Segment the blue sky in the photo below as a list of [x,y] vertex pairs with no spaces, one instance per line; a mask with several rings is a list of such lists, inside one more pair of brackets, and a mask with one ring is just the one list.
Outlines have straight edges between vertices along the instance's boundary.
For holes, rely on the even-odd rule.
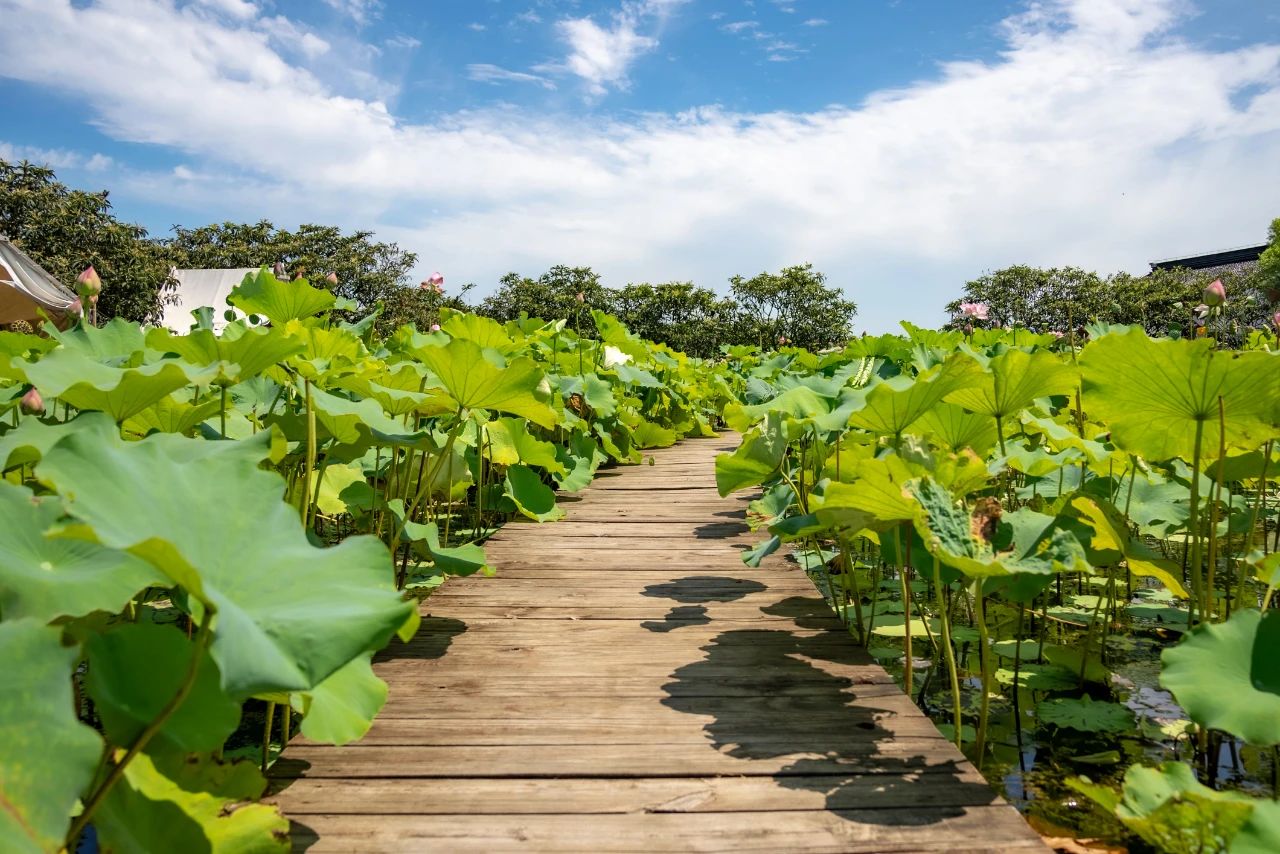
[[1254,0],[418,0],[0,0],[0,157],[47,161],[73,186],[110,189],[118,213],[163,235],[171,225],[268,218],[287,226],[314,221],[370,230],[421,255],[419,273],[442,269],[450,283],[474,281],[483,294],[509,269],[535,275],[555,263],[590,264],[613,286],[633,281],[692,280],[724,291],[728,277],[810,260],[860,304],[859,328],[881,332],[903,318],[933,324],[965,280],[1010,263],[1073,264],[1103,271],[1142,270],[1151,259],[1261,241],[1280,200],[1280,4]]

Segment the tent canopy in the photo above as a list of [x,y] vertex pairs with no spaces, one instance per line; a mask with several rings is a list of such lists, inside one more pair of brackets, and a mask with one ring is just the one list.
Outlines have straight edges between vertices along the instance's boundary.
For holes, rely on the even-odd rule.
[[0,236],[0,324],[7,325],[23,320],[37,328],[42,321],[42,312],[60,326],[67,318],[70,306],[77,294],[63,285],[5,237]]
[[[215,330],[220,331],[226,324],[224,313],[231,308],[227,301],[228,294],[240,284],[246,275],[258,273],[258,268],[231,268],[227,269],[175,269],[170,273],[178,282],[175,292],[178,301],[164,305],[162,325],[176,332],[187,333],[195,323],[191,311],[208,305],[214,309],[213,324]],[[237,309],[236,316],[244,316]]]

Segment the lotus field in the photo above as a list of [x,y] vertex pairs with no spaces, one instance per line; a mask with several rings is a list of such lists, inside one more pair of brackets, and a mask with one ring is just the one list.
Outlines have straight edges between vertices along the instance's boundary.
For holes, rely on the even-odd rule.
[[105,851],[287,851],[289,823],[271,806],[255,803],[266,788],[262,770],[293,730],[320,742],[341,744],[361,737],[385,700],[386,686],[371,672],[371,657],[395,636],[408,639],[418,626],[417,599],[448,576],[490,571],[480,540],[512,515],[548,522],[560,516],[555,490],[580,491],[604,462],[638,463],[645,448],[671,445],[684,436],[711,435],[716,416],[735,396],[726,366],[705,364],[635,338],[608,315],[583,311],[575,327],[532,320],[501,325],[478,316],[446,312],[429,334],[405,326],[385,340],[373,340],[373,321],[342,322],[343,302],[304,280],[284,282],[265,268],[235,289],[230,301],[247,315],[215,333],[207,309],[187,335],[116,321],[35,335],[0,333],[1,466],[0,504],[0,839],[6,852],[58,851],[92,835]]
[[1021,330],[931,331],[907,326],[907,335],[862,339],[835,353],[732,351],[729,362],[745,382],[723,419],[743,435],[739,449],[716,460],[719,491],[764,490],[752,506],[751,525],[768,536],[746,557],[749,563],[789,544],[864,646],[900,674],[903,686],[992,780],[1015,779],[1014,799],[1047,801],[1036,814],[1049,826],[1075,825],[1091,802],[1118,822],[1111,835],[1135,834],[1160,851],[1280,851],[1280,805],[1276,801],[1276,746],[1280,744],[1280,617],[1271,600],[1280,581],[1275,485],[1280,477],[1280,354],[1274,334],[1254,332],[1243,350],[1217,349],[1213,340],[1153,340],[1136,327],[1089,328],[1088,343]]

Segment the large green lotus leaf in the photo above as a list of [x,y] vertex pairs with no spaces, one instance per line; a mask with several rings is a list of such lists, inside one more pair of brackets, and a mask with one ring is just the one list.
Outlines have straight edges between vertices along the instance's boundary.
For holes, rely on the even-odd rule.
[[[1108,460],[1114,450],[1096,438],[1082,438],[1075,428],[1052,418],[1038,416],[1025,410],[1019,419],[1026,434],[1043,436],[1049,449],[1056,452],[1074,451],[1087,457],[1091,462],[1098,463]],[[1085,436],[1096,435],[1099,428],[1094,425],[1086,423]],[[1064,420],[1070,417],[1069,413],[1062,413],[1058,417]]]
[[304,342],[281,329],[257,327],[245,330],[237,337],[217,336],[210,330],[197,329],[186,335],[175,335],[166,329],[158,328],[148,331],[146,340],[149,347],[164,353],[173,353],[196,366],[218,365],[222,383],[235,384],[256,376],[265,370],[303,350]]
[[251,762],[221,763],[205,756],[174,754],[149,755],[138,754],[128,765],[121,781],[107,795],[93,818],[101,853],[112,854],[131,852],[208,852],[212,854],[283,854],[290,850],[287,821],[274,806],[253,803],[265,790],[265,780]]
[[849,510],[857,511],[881,523],[896,523],[915,519],[920,511],[920,506],[914,495],[908,491],[908,486],[917,476],[900,457],[890,456],[885,458],[860,460],[856,465],[854,477],[851,483],[838,482],[829,484],[823,494],[822,510],[818,514],[824,521],[833,520],[833,514]]
[[602,417],[607,417],[615,413],[617,406],[612,384],[595,373],[589,373],[584,376],[571,376],[561,377],[558,384],[562,396],[566,401],[574,394],[579,394],[595,414]]
[[517,418],[503,417],[485,424],[486,438],[486,454],[495,464],[508,466],[522,463],[532,466],[536,466],[556,475],[565,476],[568,472],[557,456],[558,446],[535,437],[530,433],[527,422]]
[[89,542],[45,537],[45,533],[62,517],[62,508],[56,497],[36,498],[29,489],[0,481],[0,613],[8,620],[31,617],[45,623],[62,616],[77,617],[99,610],[116,613],[139,591],[151,585],[164,585],[168,581],[147,562],[127,553]]
[[726,407],[723,415],[725,423],[732,429],[742,433],[770,414],[785,415],[797,420],[816,419],[829,413],[831,409],[830,401],[815,391],[805,386],[799,386],[787,390],[772,399],[760,404],[744,406],[735,404]]
[[515,348],[515,343],[507,333],[503,325],[492,319],[476,314],[460,312],[452,309],[441,308],[441,329],[454,338],[472,341],[482,348],[494,349],[504,353],[509,352]]
[[394,371],[388,370],[368,376],[364,375],[347,375],[335,378],[331,386],[356,393],[363,398],[373,398],[387,414],[398,417],[417,411],[426,414],[442,414],[446,409],[429,405],[427,395],[418,390],[424,386],[423,376],[419,371],[407,366]]
[[1061,361],[1059,357],[1047,351],[1026,352],[1021,350],[1010,350],[988,361],[986,374],[976,383],[949,394],[945,399],[970,411],[996,418],[1005,418],[1029,406],[1037,398],[1070,392],[1076,387],[1077,377],[1075,367]]
[[1137,576],[1155,578],[1176,596],[1187,599],[1188,595],[1179,578],[1182,568],[1176,563],[1166,559],[1140,540],[1130,536],[1128,527],[1118,510],[1104,502],[1081,496],[1072,500],[1071,507],[1095,529],[1090,548],[1103,554],[1094,556],[1093,563],[1100,565],[1107,565],[1106,553],[1111,553],[1124,558],[1130,572]]
[[171,360],[125,369],[104,365],[72,350],[58,348],[37,362],[25,366],[26,378],[47,397],[55,397],[79,409],[107,412],[117,422],[121,422],[177,390],[191,384],[206,385],[218,374],[216,367],[198,369],[175,360]]
[[1173,854],[1203,854],[1207,852],[1229,852],[1233,854],[1273,852],[1275,847],[1253,848],[1254,843],[1264,842],[1275,829],[1267,826],[1275,813],[1267,808],[1259,815],[1259,807],[1275,805],[1234,792],[1217,791],[1200,783],[1189,766],[1179,762],[1166,762],[1156,769],[1134,765],[1125,773],[1122,793],[1086,780],[1069,780],[1068,784],[1100,804],[1156,850]]
[[7,361],[2,357],[24,357],[29,353],[42,354],[58,346],[58,341],[51,337],[43,337],[38,335],[5,331],[0,331],[0,365]]
[[22,418],[18,426],[5,432],[0,438],[0,469],[5,470],[38,462],[49,449],[67,435],[77,432],[92,430],[108,434],[115,433],[118,429],[114,421],[102,413],[88,412],[79,415],[65,423],[45,423],[33,417]]
[[424,434],[411,432],[402,422],[388,416],[376,401],[369,399],[354,401],[312,386],[311,391],[312,404],[319,424],[340,444],[359,444],[365,436],[371,437],[379,444],[415,444]]
[[78,721],[73,709],[72,674],[79,650],[62,646],[60,629],[45,626],[38,619],[7,619],[0,626],[0,708],[0,847],[14,854],[59,851],[78,797],[90,784],[102,751],[102,741],[94,730]]
[[323,379],[327,383],[331,377],[362,365],[367,356],[363,343],[353,332],[340,328],[327,328],[312,320],[292,320],[284,325],[284,331],[290,336],[303,342],[302,350],[290,359],[290,363],[304,379]]
[[1003,458],[1003,462],[1009,468],[1032,477],[1042,477],[1058,471],[1064,466],[1079,462],[1084,456],[1074,449],[1069,449],[1059,454],[1052,454],[1043,447],[1032,448],[1022,447],[1015,447]]
[[274,324],[280,325],[292,320],[311,317],[334,307],[335,297],[329,291],[313,287],[305,278],[288,282],[277,279],[271,271],[264,267],[255,274],[247,274],[244,280],[227,297],[227,302],[249,314],[263,315]]
[[633,435],[636,446],[642,449],[661,448],[669,447],[675,444],[679,437],[676,431],[661,426],[651,421],[642,419],[633,429]]
[[1123,334],[1111,334],[1090,342],[1081,353],[1084,405],[1090,416],[1110,424],[1112,440],[1119,448],[1152,460],[1193,459],[1197,423],[1202,427],[1201,451],[1206,459],[1216,457],[1219,443],[1219,398],[1222,402],[1227,446],[1252,451],[1277,434],[1277,408],[1280,404],[1280,358],[1264,352],[1217,351],[1209,340],[1152,340],[1139,328]]
[[568,448],[556,445],[557,456],[565,470],[565,474],[556,478],[558,489],[568,492],[577,492],[587,487],[592,481],[598,468],[608,459],[598,443],[587,434],[575,432],[570,440]]
[[387,685],[373,673],[371,663],[373,651],[356,658],[332,674],[311,691],[291,696],[291,703],[304,716],[300,727],[302,734],[313,741],[330,744],[341,745],[360,739],[366,734],[374,718],[385,704],[388,692]]
[[[223,689],[235,698],[273,691],[307,690],[366,649],[379,648],[405,620],[411,607],[394,589],[391,561],[385,545],[372,536],[351,537],[331,548],[313,547],[303,530],[296,509],[283,502],[284,482],[278,475],[260,470],[254,457],[235,447],[253,442],[193,442],[164,434],[128,444],[117,438],[73,434],[48,451],[36,474],[57,488],[68,512],[92,531],[72,531],[145,558],[198,599],[217,608],[212,654],[222,673]],[[193,446],[214,446],[197,455]],[[198,496],[198,506],[181,498]]]
[[[103,634],[91,636],[86,644],[89,660],[86,686],[112,745],[125,746],[131,744],[148,724],[156,718],[177,693],[189,669],[197,646],[175,627],[145,623],[119,623]],[[201,752],[218,750],[240,722],[240,703],[226,696],[221,689],[218,669],[207,653],[202,653],[191,692],[150,741],[149,751]]]
[[126,419],[121,426],[122,431],[131,436],[142,437],[154,432],[188,434],[202,423],[218,415],[221,408],[221,402],[216,398],[194,405],[171,394]]
[[914,429],[932,436],[949,450],[957,452],[967,448],[982,456],[990,452],[997,442],[997,436],[993,419],[981,414],[968,412],[962,407],[954,404],[938,403],[913,424]]
[[[365,484],[365,476],[363,470],[359,465],[332,463],[324,467],[320,483],[316,506],[322,514],[332,517],[348,512],[348,504],[342,497],[344,492],[354,484]],[[315,495],[315,474],[313,474],[308,487],[308,495]]]
[[1016,672],[1012,667],[997,669],[994,674],[996,680],[1006,685],[1017,684],[1020,688],[1036,691],[1057,691],[1074,689],[1080,685],[1078,675],[1064,668],[1048,664],[1044,665],[1023,661]]
[[86,356],[95,361],[121,366],[146,347],[145,334],[140,324],[118,317],[101,326],[80,323],[65,331],[59,331],[50,324],[44,329],[65,348]]
[[498,367],[484,357],[481,347],[474,342],[462,339],[454,339],[442,347],[421,347],[416,352],[423,363],[438,377],[449,400],[455,404],[455,408],[494,410],[523,417],[543,427],[550,428],[556,425],[556,414],[547,402],[549,397],[543,372],[532,360],[522,357],[509,361],[505,368]]
[[864,406],[851,414],[848,424],[880,434],[894,436],[899,435],[942,401],[947,395],[980,382],[983,374],[981,366],[965,354],[957,353],[940,366],[924,373],[913,380],[902,375],[880,382],[866,394]]
[[719,454],[715,460],[715,473],[718,492],[722,497],[739,490],[758,485],[769,479],[778,471],[787,448],[787,441],[781,427],[782,414],[769,412],[763,425],[746,433],[737,449],[730,454]]
[[1175,646],[1165,650],[1162,656],[1161,685],[1171,692],[1190,718],[1202,726],[1227,732],[1252,744],[1265,746],[1280,744],[1280,654],[1280,612],[1270,610],[1264,615],[1255,610],[1239,610],[1224,623],[1200,625]]
[[1084,732],[1105,732],[1113,733],[1133,731],[1135,724],[1134,714],[1128,708],[1117,703],[1092,700],[1087,694],[1077,699],[1058,698],[1042,701],[1035,711],[1040,722]]
[[487,561],[483,546],[476,544],[468,544],[452,547],[443,547],[440,542],[438,526],[434,523],[418,523],[404,520],[404,502],[400,499],[394,499],[386,504],[402,527],[404,538],[412,543],[432,561],[435,568],[448,575],[467,576],[478,572],[491,576],[492,570]]
[[1231,854],[1273,854],[1280,849],[1280,804],[1274,800],[1252,799],[1253,810],[1249,818],[1232,839],[1230,850]]
[[982,521],[973,519],[955,500],[949,492],[931,479],[925,478],[909,484],[908,490],[919,502],[924,511],[915,517],[915,527],[931,553],[943,563],[973,578],[1022,574],[1047,575],[1059,572],[1088,570],[1084,549],[1075,534],[1057,518],[1025,509],[1004,515],[997,525],[995,534],[989,542],[973,530]]
[[504,495],[512,501],[520,513],[539,522],[554,521],[564,517],[565,511],[556,504],[554,491],[544,483],[534,471],[523,465],[517,465],[508,468],[504,486]]

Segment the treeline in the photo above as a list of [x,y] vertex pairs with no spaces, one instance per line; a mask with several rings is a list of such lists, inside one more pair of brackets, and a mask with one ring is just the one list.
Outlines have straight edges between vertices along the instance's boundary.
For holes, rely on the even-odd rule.
[[123,317],[138,322],[157,321],[176,284],[170,277],[170,269],[281,266],[288,277],[303,276],[356,303],[355,313],[379,312],[378,323],[385,331],[411,321],[424,330],[437,320],[441,306],[477,312],[504,321],[527,315],[581,325],[585,335],[595,328],[585,311],[598,308],[617,315],[637,334],[695,356],[714,356],[723,344],[774,346],[784,343],[816,350],[841,344],[851,335],[856,306],[807,264],[730,280],[730,296],[687,282],[629,284],[621,288],[606,288],[591,268],[556,266],[533,279],[513,272],[501,278],[496,292],[472,304],[468,299],[474,285],[420,286],[409,278],[418,256],[394,244],[375,241],[371,232],[346,233],[332,226],[304,225],[292,232],[265,221],[249,224],[227,222],[195,228],[175,227],[170,237],[152,237],[141,226],[120,222],[113,213],[108,193],[77,190],[60,183],[51,169],[27,163],[0,162],[0,230],[57,278],[68,284],[86,267],[93,264],[106,284],[98,303],[99,318]]
[[[1267,327],[1275,323],[1275,313],[1280,302],[1280,218],[1271,223],[1267,237],[1270,244],[1256,265],[1234,265],[1227,269],[1200,271],[1179,268],[1160,269],[1138,276],[1123,272],[1105,276],[1075,267],[1043,268],[1018,265],[999,270],[965,283],[962,296],[945,306],[954,328],[976,323],[988,326],[1020,326],[1039,332],[1067,332],[1093,322],[1140,325],[1151,335],[1192,335],[1207,325],[1216,337],[1237,341],[1246,329]],[[1205,288],[1221,279],[1226,301],[1217,306],[1205,306]],[[978,318],[963,308],[981,305],[985,318]]]

